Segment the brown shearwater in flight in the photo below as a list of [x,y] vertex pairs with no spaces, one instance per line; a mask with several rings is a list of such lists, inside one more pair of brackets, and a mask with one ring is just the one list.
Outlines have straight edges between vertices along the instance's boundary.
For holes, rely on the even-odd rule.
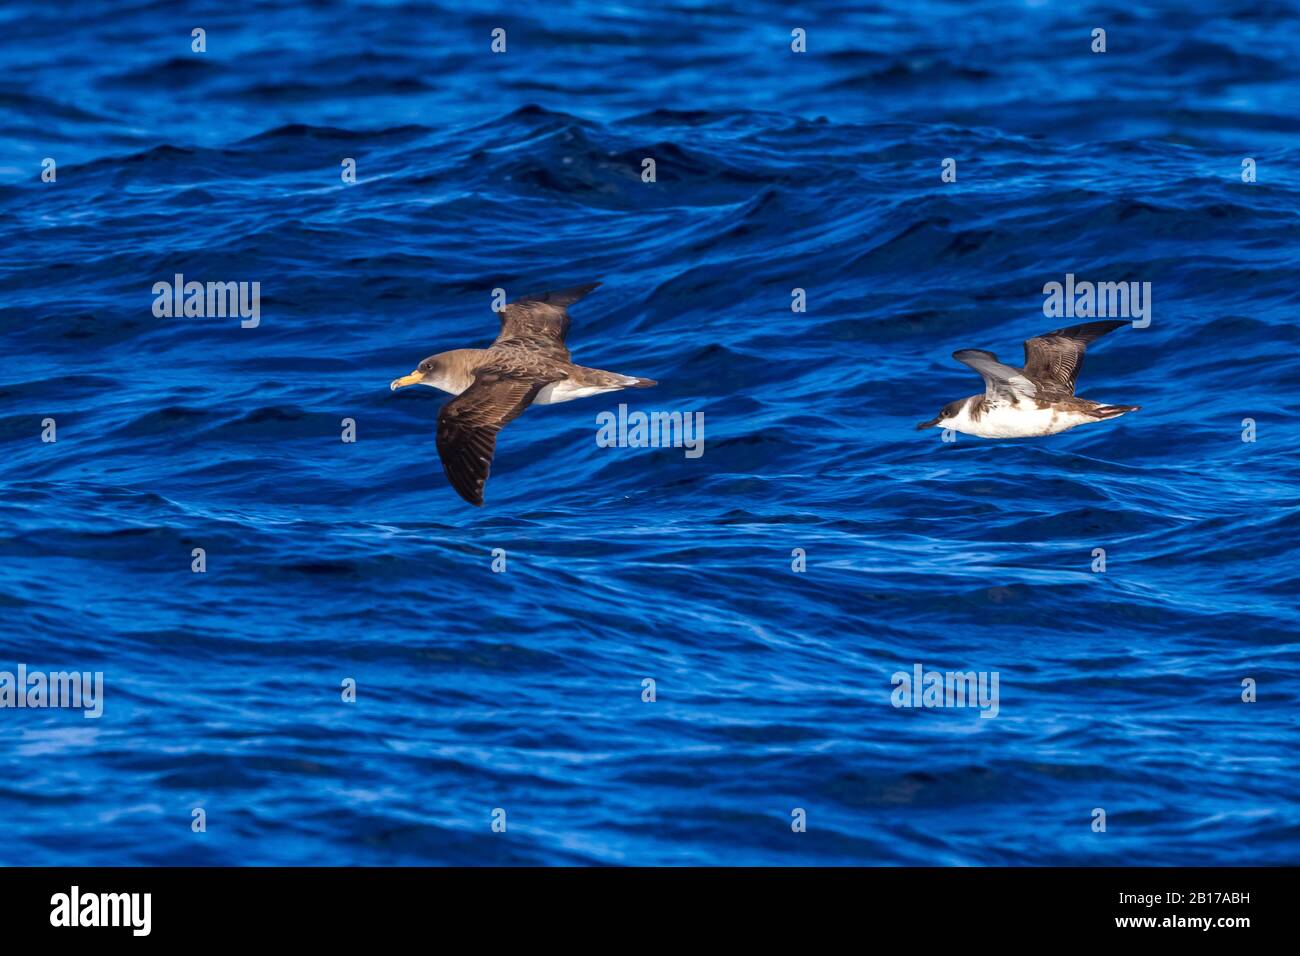
[[390,390],[420,383],[458,396],[441,407],[435,440],[445,473],[454,490],[469,503],[482,506],[484,489],[495,449],[497,433],[531,404],[552,404],[630,387],[648,387],[658,384],[652,380],[574,365],[564,341],[570,322],[566,309],[601,284],[597,282],[570,288],[526,295],[508,304],[500,313],[501,331],[488,349],[457,349],[432,355],[420,362],[414,372],[390,382]]
[[1040,436],[1058,433],[1082,424],[1112,419],[1141,408],[1135,405],[1108,405],[1074,396],[1075,385],[1087,344],[1128,322],[1120,319],[1082,324],[1028,339],[1024,344],[1026,366],[1022,369],[1002,364],[992,352],[967,348],[954,352],[952,357],[978,371],[985,381],[986,393],[946,404],[937,417],[917,425],[918,430],[937,426],[984,438],[1003,438]]

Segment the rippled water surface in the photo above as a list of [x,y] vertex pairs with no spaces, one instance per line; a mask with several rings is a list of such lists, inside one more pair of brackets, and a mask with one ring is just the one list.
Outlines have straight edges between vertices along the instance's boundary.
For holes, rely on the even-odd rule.
[[[10,864],[1191,864],[1298,862],[1297,730],[1300,345],[1297,234],[1300,29],[1295,13],[1256,4],[978,3],[531,5],[102,3],[65,10],[20,0],[0,9],[0,669],[103,671],[105,713],[0,708],[0,862]],[[428,353],[491,341],[493,288],[520,293],[596,280],[604,285],[573,309],[569,342],[579,363],[658,379],[659,387],[531,410],[502,432],[484,509],[464,504],[443,478],[433,440],[441,393],[386,387]],[[1043,284],[1065,278],[1152,283],[1150,326],[1117,330],[1090,350],[1079,393],[1142,411],[1049,438],[994,442],[913,428],[981,384],[950,352],[986,348],[1019,365],[1023,339],[1070,322],[1043,316]],[[999,710],[893,708],[891,674],[923,669],[998,672]],[[628,409],[704,413],[705,450],[596,447],[597,414]],[[261,321],[153,315],[153,284],[186,279],[261,282]],[[807,30],[807,53],[790,51],[792,29]],[[206,29],[207,53],[191,52],[192,28]]]

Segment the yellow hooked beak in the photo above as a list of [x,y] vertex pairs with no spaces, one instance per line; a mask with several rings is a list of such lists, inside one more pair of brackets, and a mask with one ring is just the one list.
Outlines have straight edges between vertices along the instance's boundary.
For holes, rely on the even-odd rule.
[[390,390],[396,390],[402,387],[418,384],[422,381],[423,377],[422,373],[417,370],[409,374],[394,380],[390,384]]

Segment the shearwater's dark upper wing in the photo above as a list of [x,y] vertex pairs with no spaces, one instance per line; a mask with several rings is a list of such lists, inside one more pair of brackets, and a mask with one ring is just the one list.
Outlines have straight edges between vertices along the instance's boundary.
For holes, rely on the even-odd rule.
[[1046,397],[1074,395],[1076,379],[1082,366],[1084,353],[1089,343],[1121,326],[1128,324],[1127,320],[1107,320],[1087,323],[1051,332],[1028,339],[1025,343],[1025,376],[1035,383]]
[[1029,380],[1021,370],[999,362],[995,354],[983,350],[966,349],[953,352],[953,358],[979,372],[985,382],[986,396],[990,401],[997,402],[1017,403],[1021,397],[1029,398],[1035,396],[1037,390],[1033,382]]
[[446,476],[459,495],[471,504],[482,505],[484,489],[495,450],[496,436],[501,429],[525,410],[537,394],[552,378],[523,369],[487,366],[478,368],[471,386],[443,406],[439,414],[436,443]]
[[600,284],[596,282],[569,288],[525,295],[508,304],[500,313],[501,330],[494,344],[518,346],[551,358],[566,362],[571,359],[564,340],[569,327],[568,306],[578,301]]

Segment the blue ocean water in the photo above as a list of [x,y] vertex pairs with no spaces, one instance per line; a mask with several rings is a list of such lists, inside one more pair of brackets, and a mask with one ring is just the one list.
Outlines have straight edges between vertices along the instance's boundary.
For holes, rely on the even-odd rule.
[[[1274,864],[1300,861],[1297,737],[1300,332],[1297,328],[1300,18],[1254,0],[1163,4],[990,2],[496,5],[403,3],[47,4],[10,0],[0,23],[0,671],[103,671],[103,716],[66,709],[0,709],[0,864]],[[503,431],[483,509],[462,502],[444,480],[433,441],[441,393],[387,386],[429,353],[491,341],[493,288],[517,294],[598,280],[604,285],[573,308],[569,344],[582,364],[658,379],[659,387],[531,410]],[[1023,339],[1072,322],[1043,315],[1045,282],[1081,280],[1151,282],[1150,326],[1117,330],[1089,350],[1079,394],[1142,411],[1044,439],[988,441],[913,427],[981,384],[950,352],[983,347],[1018,365]],[[152,286],[179,273],[192,280],[260,282],[260,320],[154,316]],[[998,673],[997,717],[969,708],[894,708],[892,675],[916,668]],[[705,415],[705,449],[597,447],[597,414],[627,408]]]

